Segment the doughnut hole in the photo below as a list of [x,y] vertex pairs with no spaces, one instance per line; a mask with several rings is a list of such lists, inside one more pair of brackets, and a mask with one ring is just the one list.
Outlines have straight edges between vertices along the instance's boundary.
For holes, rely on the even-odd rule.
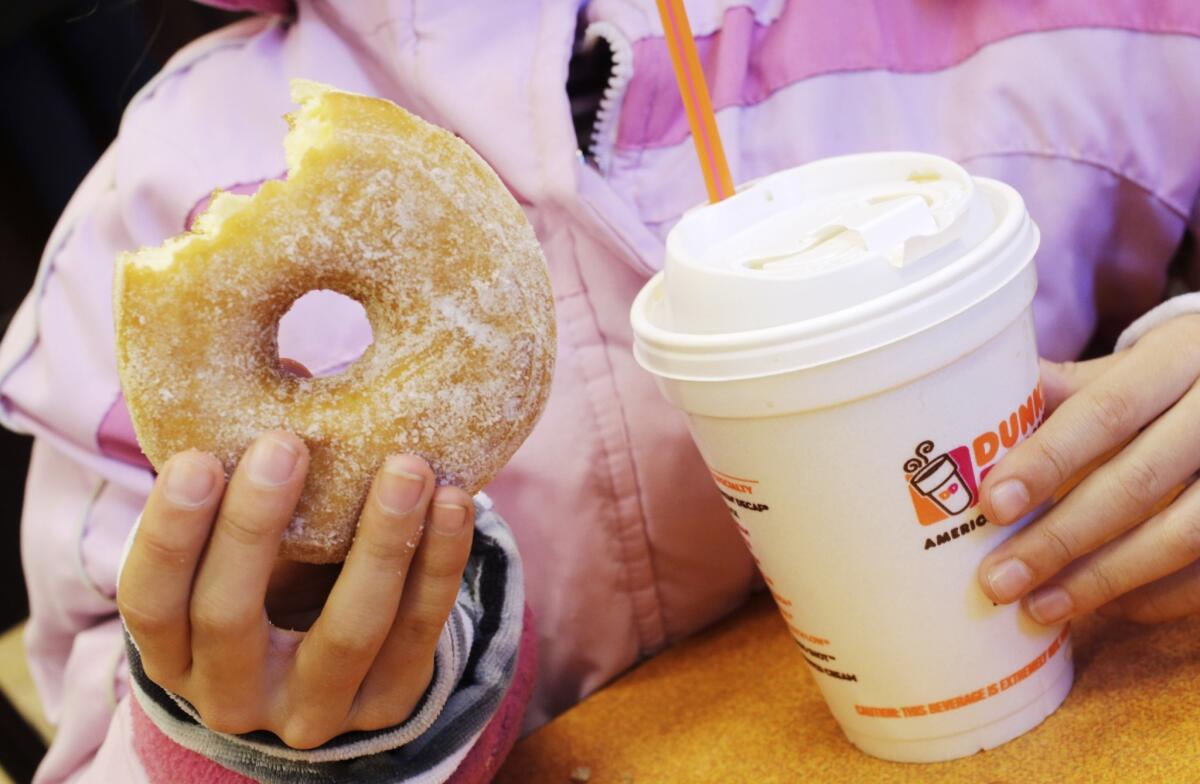
[[278,357],[301,363],[315,377],[333,376],[344,372],[360,358],[373,341],[373,334],[364,307],[357,301],[336,291],[322,289],[310,291],[298,298],[280,320],[277,329]]

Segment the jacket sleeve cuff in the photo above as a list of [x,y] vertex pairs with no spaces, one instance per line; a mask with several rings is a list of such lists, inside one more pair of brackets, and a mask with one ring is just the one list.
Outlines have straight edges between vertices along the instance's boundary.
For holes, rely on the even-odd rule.
[[[403,724],[377,731],[346,733],[313,750],[293,750],[267,731],[232,736],[207,729],[187,701],[147,679],[136,648],[129,639],[131,681],[138,709],[169,744],[140,744],[140,755],[147,772],[164,767],[146,756],[174,747],[204,758],[231,773],[264,782],[439,782],[447,780],[464,760],[498,713],[511,714],[511,701],[505,700],[521,663],[530,659],[522,650],[532,643],[532,635],[523,640],[524,604],[521,565],[510,531],[491,507],[490,500],[481,495],[476,499],[476,534],[457,604],[438,643],[433,680],[420,704]],[[495,750],[505,754],[514,736]],[[525,688],[520,713],[529,697]]]
[[1143,315],[1122,332],[1114,348],[1119,351],[1131,347],[1147,333],[1173,319],[1185,315],[1200,314],[1200,291],[1173,297]]

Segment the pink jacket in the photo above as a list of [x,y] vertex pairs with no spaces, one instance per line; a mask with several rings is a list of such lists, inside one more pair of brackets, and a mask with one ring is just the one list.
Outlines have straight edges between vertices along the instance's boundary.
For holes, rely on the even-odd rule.
[[[627,312],[632,296],[661,263],[663,238],[683,210],[705,198],[652,0],[592,0],[583,15],[589,34],[607,39],[616,61],[596,126],[593,167],[579,155],[564,88],[580,4],[569,0],[466,0],[431,4],[399,0],[301,0],[295,16],[256,16],[191,44],[130,102],[118,138],[81,186],[50,239],[36,284],[0,347],[0,407],[5,425],[36,435],[23,528],[23,553],[33,606],[26,640],[37,683],[58,734],[39,781],[140,781],[145,774],[133,749],[121,634],[113,600],[120,548],[152,482],[124,410],[114,366],[110,299],[113,256],[120,250],[154,244],[180,231],[190,210],[213,189],[275,177],[284,169],[282,142],[289,77],[301,76],[387,97],[460,135],[487,159],[525,206],[547,255],[557,303],[559,362],[550,403],[537,430],[487,492],[516,534],[542,654],[528,725],[545,722],[644,657],[728,614],[756,587],[756,572],[686,432],[685,425],[632,360]],[[1043,354],[1059,359],[1078,356],[1095,334],[1106,340],[1165,296],[1169,268],[1186,231],[1198,229],[1200,80],[1200,6],[1188,0],[953,3],[692,0],[688,5],[736,182],[827,155],[874,149],[921,149],[956,158],[976,173],[1007,180],[1024,194],[1043,235],[1035,313]],[[323,323],[281,339],[328,366],[342,361],[362,335]]]

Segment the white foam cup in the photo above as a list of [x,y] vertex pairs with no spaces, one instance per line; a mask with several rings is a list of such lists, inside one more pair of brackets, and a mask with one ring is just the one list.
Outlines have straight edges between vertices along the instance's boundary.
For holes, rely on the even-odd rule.
[[1020,527],[989,525],[977,503],[981,479],[1006,451],[1036,428],[1044,415],[1032,316],[1038,234],[1017,191],[1000,182],[971,176],[949,160],[918,153],[875,153],[822,160],[755,181],[727,200],[689,211],[668,236],[665,269],[645,286],[632,307],[636,358],[655,376],[664,395],[687,415],[693,436],[833,714],[850,740],[863,751],[885,759],[924,762],[950,759],[997,746],[1035,727],[1064,700],[1073,678],[1067,626],[1038,626],[1015,605],[993,606],[976,581],[981,558]]

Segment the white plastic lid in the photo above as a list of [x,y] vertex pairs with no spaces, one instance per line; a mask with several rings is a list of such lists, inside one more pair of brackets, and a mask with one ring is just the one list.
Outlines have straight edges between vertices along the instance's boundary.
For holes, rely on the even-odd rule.
[[642,365],[659,376],[693,380],[727,380],[780,373],[842,359],[909,336],[960,313],[1016,277],[1031,261],[1039,239],[1018,193],[1002,183],[973,177],[950,160],[922,153],[873,153],[826,159],[778,173],[749,184],[729,199],[690,210],[668,236],[664,272],[650,281],[635,301],[631,315],[635,333],[635,354]]

